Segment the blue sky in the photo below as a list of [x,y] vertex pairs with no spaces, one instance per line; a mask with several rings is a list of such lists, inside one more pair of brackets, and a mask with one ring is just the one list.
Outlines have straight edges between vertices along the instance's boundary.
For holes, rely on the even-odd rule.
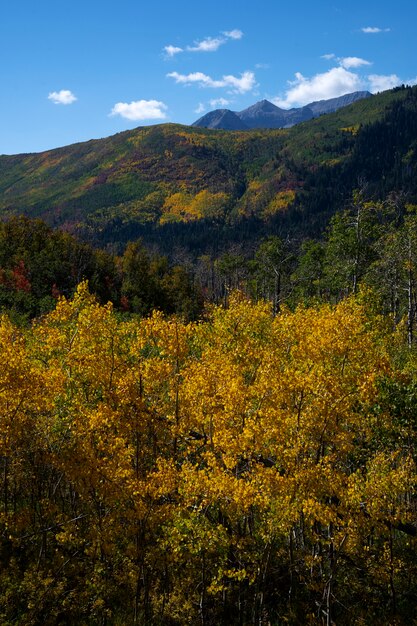
[[362,89],[378,92],[399,84],[417,82],[417,3],[413,0],[398,0],[394,3],[352,0],[348,2],[299,0],[295,2],[268,0],[259,3],[225,0],[198,3],[182,0],[121,0],[117,2],[105,0],[3,0],[0,9],[0,154],[40,151],[80,141],[107,136],[137,126],[165,122],[192,123],[206,111],[216,108],[244,109],[258,100],[266,98],[285,108]]

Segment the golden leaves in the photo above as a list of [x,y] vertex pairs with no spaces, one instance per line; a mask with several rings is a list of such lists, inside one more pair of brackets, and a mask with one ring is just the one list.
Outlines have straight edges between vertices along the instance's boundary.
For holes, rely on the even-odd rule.
[[[72,300],[60,299],[55,311],[38,321],[29,331],[19,331],[4,317],[0,324],[0,341],[3,357],[0,363],[0,441],[4,472],[0,521],[13,546],[23,546],[28,536],[48,563],[41,588],[49,589],[49,570],[57,571],[75,553],[90,574],[92,610],[98,614],[108,610],[103,602],[117,578],[133,597],[145,570],[158,582],[147,590],[157,606],[166,606],[179,615],[186,598],[190,616],[199,601],[196,580],[204,569],[204,590],[215,597],[240,583],[261,585],[268,562],[282,560],[295,573],[292,553],[304,583],[322,594],[323,572],[332,567],[335,551],[345,551],[351,561],[371,552],[370,532],[378,535],[387,550],[386,529],[412,522],[411,496],[416,486],[416,466],[405,448],[382,451],[376,432],[390,428],[398,439],[405,431],[386,410],[377,412],[379,377],[390,373],[387,337],[358,300],[348,300],[337,305],[285,310],[273,318],[269,305],[248,303],[241,294],[231,295],[229,308],[213,307],[200,324],[186,324],[156,312],[149,319],[121,321],[109,306],[99,306],[83,283]],[[169,570],[173,589],[161,592]],[[392,558],[393,567],[401,568],[401,562]],[[383,566],[374,571],[389,576]],[[105,586],[110,571],[115,578]]]

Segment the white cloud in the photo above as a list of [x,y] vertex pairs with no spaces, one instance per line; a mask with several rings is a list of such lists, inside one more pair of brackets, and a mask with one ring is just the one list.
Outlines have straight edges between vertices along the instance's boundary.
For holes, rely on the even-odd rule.
[[224,31],[223,34],[227,37],[232,39],[237,40],[241,39],[243,37],[243,33],[242,31],[238,29],[233,29],[235,30],[228,31]]
[[164,47],[164,50],[166,54],[168,57],[172,57],[181,52],[183,52],[183,50],[181,47],[177,47],[172,45],[168,45]]
[[256,82],[254,73],[250,71],[246,71],[241,74],[240,78],[230,75],[224,75],[221,80],[216,80],[201,72],[196,72],[185,75],[177,72],[172,72],[166,75],[174,79],[177,84],[181,84],[188,85],[197,84],[201,87],[216,88],[231,88],[232,92],[239,93],[245,93],[252,90],[255,86]]
[[77,100],[76,96],[69,90],[61,90],[58,92],[54,91],[49,93],[48,98],[50,100],[55,104],[67,105],[71,104]]
[[187,50],[193,52],[210,52],[217,51],[219,47],[227,41],[225,39],[220,37],[214,38],[209,37],[199,42],[195,42],[195,46],[187,46]]
[[250,71],[245,71],[239,79],[231,75],[223,76],[223,81],[225,82],[226,86],[230,86],[234,88],[233,91],[239,93],[245,93],[252,90],[256,84],[255,74]]
[[[189,52],[215,52],[230,39],[235,40],[240,40],[243,36],[243,32],[237,28],[229,31],[224,31],[220,36],[214,37],[207,37],[200,41],[195,41],[193,45],[188,45],[185,49]],[[177,54],[184,52],[183,48],[171,45],[168,45],[163,48],[167,58],[171,58]]]
[[310,78],[305,78],[300,72],[296,73],[296,80],[289,82],[290,87],[286,92],[284,97],[278,97],[272,100],[277,106],[285,108],[290,108],[294,106],[302,106],[314,101],[332,98],[363,89],[365,86],[363,79],[355,73],[349,71],[342,67],[335,67],[324,73],[317,74]]
[[199,104],[195,110],[193,111],[197,114],[199,114],[205,112],[206,108],[204,104],[203,103],[199,103]]
[[390,28],[386,28],[372,27],[371,28],[370,26],[361,28],[362,33],[371,34],[375,34],[383,32],[390,32],[391,29]]
[[364,59],[357,57],[345,57],[339,59],[339,62],[342,67],[346,69],[357,68],[363,66],[368,66],[372,63]]
[[401,80],[396,74],[386,75],[382,75],[372,74],[367,77],[369,81],[370,85],[370,92],[375,93],[391,89],[401,84]]
[[173,78],[177,84],[192,85],[190,84],[196,83],[201,86],[210,87],[220,87],[224,86],[222,82],[213,80],[211,77],[201,72],[195,72],[187,74],[180,74],[177,72],[171,72],[167,74],[167,77]]
[[212,99],[210,101],[210,106],[213,107],[224,107],[230,104],[230,100],[226,99],[221,97],[222,98]]
[[115,104],[110,114],[112,116],[119,115],[124,118],[132,121],[156,119],[165,119],[167,107],[164,103],[156,100],[141,100],[137,101],[133,101],[130,103],[126,103],[120,102]]
[[338,61],[339,65],[346,69],[357,68],[363,66],[372,65],[371,62],[361,58],[353,56],[345,57],[338,57],[333,53],[328,54],[323,54],[320,58],[327,60],[331,60]]

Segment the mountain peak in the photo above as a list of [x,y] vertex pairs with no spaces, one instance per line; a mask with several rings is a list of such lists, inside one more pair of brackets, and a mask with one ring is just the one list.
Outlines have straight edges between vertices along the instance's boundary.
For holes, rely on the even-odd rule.
[[286,112],[269,101],[264,99],[236,114],[249,128],[279,128],[285,126],[286,122],[285,116]]
[[276,106],[276,105],[265,99],[262,100],[255,103],[255,104],[240,112],[239,115],[241,115],[250,111],[259,111],[272,112],[279,111],[283,110]]
[[194,126],[214,129],[237,130],[247,130],[248,126],[239,118],[237,114],[230,110],[226,109],[216,109],[206,114],[191,125]]

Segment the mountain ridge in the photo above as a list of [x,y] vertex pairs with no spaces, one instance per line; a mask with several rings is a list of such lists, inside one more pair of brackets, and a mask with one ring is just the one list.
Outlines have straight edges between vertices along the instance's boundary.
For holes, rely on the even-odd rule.
[[[258,128],[289,128],[297,124],[331,112],[334,112],[359,100],[373,96],[369,91],[357,91],[334,98],[312,102],[302,107],[287,109],[282,109],[266,99],[257,102],[244,110],[236,112],[229,109],[216,109],[209,112],[194,122],[191,126],[215,129],[232,130],[242,130]],[[241,122],[240,127],[237,119]]]

